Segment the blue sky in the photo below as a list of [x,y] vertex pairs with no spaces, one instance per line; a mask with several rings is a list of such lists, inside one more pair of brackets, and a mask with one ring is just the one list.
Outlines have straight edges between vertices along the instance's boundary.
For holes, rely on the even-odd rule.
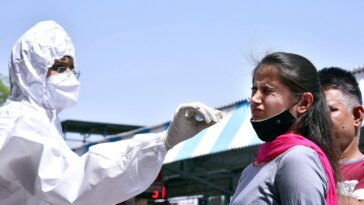
[[319,68],[327,66],[339,66],[349,70],[364,65],[364,1],[317,1],[313,0],[301,1],[221,1],[207,0],[195,1],[191,0],[177,1],[166,0],[142,1],[69,1],[27,1],[11,0],[1,4],[0,20],[1,35],[0,40],[0,73],[7,75],[7,64],[11,48],[22,33],[41,20],[55,20],[64,27],[71,37],[76,48],[76,64],[81,73],[81,93],[79,103],[76,107],[64,111],[60,116],[63,121],[69,119],[122,124],[154,125],[170,120],[179,103],[199,101],[214,107],[218,107],[242,99],[248,98],[250,94],[251,71],[254,66],[254,60],[271,51],[281,51],[297,53],[308,58]]

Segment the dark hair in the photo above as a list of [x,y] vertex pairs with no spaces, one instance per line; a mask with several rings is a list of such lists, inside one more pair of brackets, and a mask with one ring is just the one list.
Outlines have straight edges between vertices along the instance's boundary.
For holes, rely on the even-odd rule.
[[327,67],[329,68],[324,68],[318,72],[322,88],[327,86],[331,88],[341,90],[344,95],[348,96],[349,99],[354,99],[357,103],[362,104],[362,95],[360,90],[359,85],[354,75],[350,72],[338,67]]
[[65,67],[69,67],[70,69],[74,69],[74,61],[72,57],[68,55],[65,56],[60,59],[56,59],[53,65],[52,64],[52,68],[55,67],[61,66]]
[[335,179],[338,179],[337,164],[339,157],[339,153],[336,148],[337,146],[331,127],[332,123],[331,124],[330,112],[321,88],[317,70],[313,64],[309,60],[302,56],[296,54],[280,52],[269,54],[262,59],[254,70],[253,75],[261,65],[272,65],[278,72],[278,74],[282,83],[288,86],[293,95],[294,101],[302,96],[305,92],[309,92],[313,95],[314,99],[311,109],[303,115],[298,118],[295,124],[294,132],[301,135],[317,144],[326,154],[332,167]]

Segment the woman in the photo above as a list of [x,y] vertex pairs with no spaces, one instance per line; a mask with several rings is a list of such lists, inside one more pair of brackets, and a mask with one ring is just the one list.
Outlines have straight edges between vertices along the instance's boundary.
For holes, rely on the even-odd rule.
[[331,123],[329,116],[329,111],[323,97],[316,68],[310,61],[303,57],[295,54],[279,52],[265,56],[253,71],[253,82],[251,98],[251,111],[252,117],[251,122],[259,138],[266,142],[260,146],[256,160],[244,170],[238,184],[236,191],[231,200],[231,204],[337,204],[335,182],[338,154],[330,127]]

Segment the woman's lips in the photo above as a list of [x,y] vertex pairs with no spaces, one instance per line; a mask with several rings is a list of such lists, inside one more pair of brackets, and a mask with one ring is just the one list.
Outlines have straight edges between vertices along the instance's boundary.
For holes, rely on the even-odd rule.
[[263,110],[258,108],[251,108],[251,112],[253,119],[258,120],[260,116],[261,117],[263,113]]

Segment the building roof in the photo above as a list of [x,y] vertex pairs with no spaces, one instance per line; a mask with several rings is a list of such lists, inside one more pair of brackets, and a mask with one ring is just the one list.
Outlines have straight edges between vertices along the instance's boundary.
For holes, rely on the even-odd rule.
[[[201,132],[190,139],[180,143],[168,152],[164,163],[168,163],[193,157],[201,156],[249,146],[260,144],[261,142],[255,133],[250,123],[250,105],[248,100],[242,100],[217,108],[225,112],[225,116],[222,121]],[[85,145],[74,149],[75,153],[82,154],[87,151],[90,146],[104,142],[116,141],[132,137],[137,134],[146,133],[156,133],[167,129],[170,123],[169,121],[165,123],[151,127],[144,127],[126,132],[115,135],[96,142],[85,144]]]
[[114,135],[120,133],[129,131],[137,129],[143,127],[141,126],[136,125],[114,124],[106,123],[92,122],[73,120],[65,120],[67,121],[62,121],[61,125],[64,133],[71,132],[89,135],[92,134],[97,134],[105,136],[110,135]]
[[352,69],[351,72],[355,75],[356,75],[363,72],[364,70],[364,66],[359,66],[359,67]]

